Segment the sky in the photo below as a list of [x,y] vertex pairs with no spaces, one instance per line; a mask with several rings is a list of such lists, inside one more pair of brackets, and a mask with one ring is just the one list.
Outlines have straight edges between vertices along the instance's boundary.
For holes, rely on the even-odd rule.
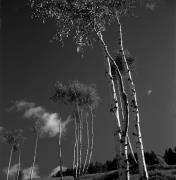
[[[103,162],[114,158],[115,154],[114,147],[113,132],[114,116],[108,111],[112,100],[105,75],[104,58],[100,48],[97,44],[92,48],[86,50],[84,60],[76,51],[76,47],[71,38],[67,39],[63,48],[59,47],[58,43],[49,43],[55,32],[55,24],[51,21],[45,24],[37,20],[31,19],[31,9],[26,5],[27,1],[21,0],[12,1],[6,0],[1,2],[2,8],[0,43],[0,105],[0,126],[10,130],[22,128],[27,138],[23,146],[22,157],[22,163],[24,168],[31,167],[34,149],[34,135],[31,131],[33,120],[24,118],[23,112],[12,111],[8,111],[14,101],[18,101],[23,100],[27,102],[33,102],[38,106],[45,108],[48,112],[61,114],[62,120],[66,120],[73,108],[54,103],[48,98],[54,94],[54,84],[56,80],[66,83],[71,80],[78,80],[83,83],[96,85],[101,101],[98,108],[94,111],[95,117],[95,142],[92,160]],[[165,148],[176,147],[176,39],[176,4],[174,0],[160,0],[157,5],[148,4],[146,8],[142,8],[136,11],[135,17],[126,17],[122,19],[122,25],[125,48],[129,50],[132,55],[136,57],[136,69],[133,75],[136,86],[138,99],[141,123],[141,128],[145,151],[150,151],[152,150],[163,155]],[[46,137],[39,140],[37,163],[41,175],[46,175],[50,174],[52,170],[58,166],[59,159],[58,144],[58,136],[54,137]],[[70,122],[67,126],[67,130],[64,134],[62,141],[63,158],[64,166],[68,167],[72,165],[73,157],[73,149],[74,141],[73,137],[74,129],[74,123]],[[118,25],[114,24],[108,28],[104,35],[106,41],[111,50],[115,50],[117,46],[118,30]],[[7,167],[10,151],[9,145],[4,144],[0,144],[0,170]],[[13,154],[12,164],[17,164],[17,154]]]

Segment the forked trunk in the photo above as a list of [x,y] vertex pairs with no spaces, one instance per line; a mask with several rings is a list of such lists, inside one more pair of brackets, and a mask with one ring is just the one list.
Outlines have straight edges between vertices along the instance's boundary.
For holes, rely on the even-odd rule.
[[87,144],[86,155],[84,164],[83,169],[82,173],[83,171],[83,174],[86,173],[87,159],[88,161],[89,147],[90,143],[89,142],[89,127],[87,117],[88,119],[88,113],[86,113],[86,125],[87,129],[86,127],[87,133]]
[[59,158],[60,172],[61,180],[63,179],[62,165],[62,157],[61,144],[61,133],[62,135],[61,128],[61,122],[59,125]]
[[9,179],[9,171],[10,169],[12,156],[14,147],[12,144],[10,155],[8,167],[7,172],[7,180]]
[[19,176],[21,167],[21,149],[19,147],[19,152],[18,165],[17,178],[17,180],[19,180]]
[[[122,78],[121,74],[114,60],[110,55],[109,50],[108,52],[107,46],[104,41],[101,32],[97,32],[98,37],[104,53],[108,63],[109,69],[109,71],[108,72],[110,77],[109,78],[111,81],[112,88],[114,96],[115,105],[112,109],[113,112],[115,112],[115,114],[118,114],[118,116],[116,115],[117,120],[118,124],[118,129],[117,131],[119,135],[119,139],[121,146],[120,148],[122,151],[120,155],[120,167],[119,172],[120,170],[120,176],[119,178],[123,180],[128,180],[129,178],[129,166],[127,154],[127,140],[129,121],[129,110],[127,96],[125,92]],[[124,113],[124,118],[122,122],[122,128],[121,126],[119,117],[119,110],[118,103],[117,94],[116,94],[119,89],[121,94],[120,94],[122,105],[122,106]],[[111,67],[113,66],[114,67],[118,80],[115,84],[112,75],[112,71]],[[117,134],[116,131],[115,134]]]
[[119,17],[117,17],[117,19],[119,26],[120,42],[120,46],[123,59],[125,67],[126,75],[127,80],[131,91],[131,99],[132,97],[131,104],[132,110],[134,117],[134,134],[136,142],[136,146],[138,159],[139,169],[140,179],[144,180],[148,180],[148,174],[145,161],[144,155],[144,151],[140,126],[139,111],[137,102],[136,91],[134,83],[132,78],[130,69],[129,69],[125,54],[123,46],[123,42],[122,31],[121,25]]
[[31,166],[30,180],[32,180],[33,174],[33,172],[35,164],[37,152],[38,143],[39,135],[37,132],[36,136],[35,147],[34,154],[32,168]]
[[119,70],[117,68],[114,64],[111,64],[111,68],[113,73],[113,79],[115,87],[115,89],[119,96],[117,96],[119,104],[120,104],[119,111],[120,113],[121,111],[121,120],[122,118],[121,125],[121,132],[122,130],[121,137],[121,154],[122,158],[121,161],[120,178],[121,180],[128,179],[129,179],[130,176],[129,171],[128,153],[128,136],[129,118],[129,108],[128,101],[124,86],[122,77]]

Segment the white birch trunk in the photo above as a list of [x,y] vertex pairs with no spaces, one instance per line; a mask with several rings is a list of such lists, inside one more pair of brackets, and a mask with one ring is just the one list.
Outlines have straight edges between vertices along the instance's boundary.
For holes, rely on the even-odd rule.
[[88,158],[89,150],[89,144],[90,146],[89,139],[89,127],[87,117],[88,119],[88,115],[86,112],[86,125],[87,139],[87,144],[86,155],[84,164],[83,169],[82,173],[83,172],[84,175],[86,172],[86,167]]
[[37,132],[36,136],[35,147],[34,154],[32,168],[31,166],[30,180],[32,180],[34,167],[35,165],[36,157],[37,153],[38,141],[39,135]]
[[17,176],[17,180],[19,179],[19,175],[21,166],[21,149],[19,149],[19,154],[18,163],[18,167]]
[[59,158],[60,164],[59,162],[60,166],[60,172],[61,180],[63,179],[62,166],[62,155],[61,144],[61,140],[62,136],[61,138],[62,132],[61,127],[61,123],[60,121],[59,128]]
[[7,172],[7,180],[9,179],[9,172],[11,164],[12,157],[14,145],[13,147],[13,144],[11,148],[9,162]]
[[80,110],[80,163],[79,176],[81,175],[82,171],[82,135],[83,125],[82,114],[82,110]]
[[111,83],[113,86],[113,94],[115,94],[116,96],[116,101],[115,101],[117,105],[115,106],[115,110],[118,111],[119,111],[118,105],[116,92],[119,88],[120,89],[122,101],[122,107],[125,112],[124,113],[124,120],[121,122],[123,123],[122,128],[122,133],[121,130],[119,115],[119,112],[118,113],[118,118],[116,115],[116,117],[118,121],[118,126],[119,126],[117,131],[121,136],[120,138],[119,136],[122,152],[121,156],[120,169],[120,179],[125,180],[129,180],[129,166],[127,152],[127,140],[129,121],[129,110],[128,105],[127,96],[124,90],[123,81],[119,70],[114,60],[110,55],[106,45],[103,39],[101,32],[97,32],[98,38],[99,36],[100,44],[102,45],[103,51],[108,62],[109,68],[110,69],[112,65],[115,67],[117,73],[118,83],[116,81],[116,86],[118,86],[118,88],[115,88],[115,86],[111,72],[113,71],[111,69],[110,71],[110,75]]
[[91,124],[91,142],[90,153],[88,161],[88,164],[86,170],[87,172],[91,161],[93,151],[94,143],[94,117],[91,106],[90,108],[91,116],[91,121],[92,119]]
[[77,154],[78,145],[77,132],[77,128],[78,130],[76,118],[74,115],[75,125],[75,139],[74,152],[73,168],[73,171],[75,168],[75,176],[77,179],[77,155],[76,152]]
[[77,125],[78,129],[77,130],[77,174],[78,176],[79,166],[79,122]]
[[131,72],[129,69],[126,58],[123,46],[122,31],[121,25],[119,17],[117,17],[118,25],[119,23],[120,39],[120,44],[122,55],[125,65],[125,69],[127,77],[127,79],[131,92],[132,101],[131,102],[132,111],[134,116],[134,129],[135,133],[134,133],[136,141],[136,146],[138,159],[139,169],[140,179],[143,180],[148,180],[148,174],[146,165],[144,155],[144,151],[140,126],[139,111],[137,102],[136,91],[134,83],[132,79]]

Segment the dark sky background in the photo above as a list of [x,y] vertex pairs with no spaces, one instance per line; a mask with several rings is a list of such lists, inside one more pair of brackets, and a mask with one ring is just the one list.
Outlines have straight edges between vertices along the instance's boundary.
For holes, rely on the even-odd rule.
[[[100,47],[96,44],[94,48],[87,49],[84,59],[81,59],[80,55],[76,53],[76,47],[71,38],[65,40],[65,46],[61,49],[57,43],[49,43],[49,41],[55,33],[55,26],[51,21],[44,25],[40,21],[31,19],[31,9],[26,5],[26,1],[22,0],[11,1],[5,0],[2,4],[1,44],[0,79],[0,125],[7,129],[24,128],[27,139],[23,145],[22,162],[24,167],[28,167],[32,165],[32,160],[34,148],[34,137],[30,129],[32,125],[32,121],[22,118],[22,113],[12,112],[5,110],[13,104],[11,102],[17,100],[24,100],[35,103],[46,108],[50,112],[56,112],[61,113],[64,121],[69,112],[69,108],[60,104],[55,104],[48,99],[54,92],[53,86],[55,81],[59,80],[66,83],[70,80],[78,80],[84,83],[90,84],[95,83],[101,98],[101,102],[95,113],[96,117],[95,122],[95,143],[92,160],[97,161],[104,162],[114,157],[113,128],[114,117],[109,111],[109,107],[111,102],[110,93],[105,75],[104,60]],[[176,5],[174,0],[161,0],[154,10],[142,8],[136,12],[136,17],[132,17],[124,18],[122,22],[124,36],[125,46],[136,58],[136,71],[134,75],[139,105],[141,121],[141,127],[144,143],[145,151],[149,151],[153,150],[157,153],[163,154],[165,148],[176,146],[176,41]],[[48,175],[52,169],[58,166],[58,139],[56,138],[44,138],[39,141],[37,163],[40,168],[40,175]],[[63,139],[63,156],[64,166],[71,166],[73,158],[73,133],[74,123],[70,123],[67,128],[67,131]],[[118,30],[117,24],[114,24],[104,33],[106,41],[111,49],[115,50],[117,46]],[[5,144],[0,144],[0,170],[7,166],[10,152],[9,146]],[[17,155],[15,153],[12,164],[17,163]],[[148,96],[149,90],[153,92]]]

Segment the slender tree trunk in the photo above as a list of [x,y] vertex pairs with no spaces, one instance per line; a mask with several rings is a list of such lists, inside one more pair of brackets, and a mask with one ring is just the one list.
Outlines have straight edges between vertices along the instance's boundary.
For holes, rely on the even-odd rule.
[[[120,162],[120,179],[124,180],[128,180],[129,178],[129,167],[127,151],[127,140],[129,121],[129,110],[127,96],[124,90],[123,80],[117,65],[112,57],[111,57],[107,48],[107,46],[104,41],[101,32],[97,32],[98,38],[99,36],[100,43],[103,49],[103,51],[108,62],[109,67],[110,71],[109,70],[110,74],[111,83],[113,86],[114,92],[112,93],[116,95],[115,103],[117,104],[113,109],[113,111],[116,110],[116,112],[119,111],[118,104],[117,100],[117,96],[116,91],[120,90],[122,101],[123,102],[122,105],[124,111],[124,118],[122,122],[122,131],[121,129],[119,116],[119,112],[118,113],[118,118],[116,115],[116,117],[118,121],[118,127],[119,125],[117,132],[120,133],[120,137],[119,137],[122,150],[122,152],[120,156],[121,161]],[[117,74],[118,82],[117,81],[115,86],[112,75],[112,71],[111,67],[114,66],[115,69]],[[117,87],[117,88],[114,87],[118,86]],[[117,134],[116,131],[115,134]]]
[[37,132],[36,136],[35,147],[34,154],[32,168],[31,166],[30,180],[32,180],[33,176],[33,172],[35,164],[37,153],[38,143],[39,135]]
[[140,179],[144,180],[148,180],[148,174],[146,165],[144,155],[144,150],[143,145],[141,132],[140,127],[139,110],[138,108],[136,92],[135,86],[131,75],[131,71],[129,69],[126,58],[123,46],[123,41],[122,30],[120,20],[118,16],[117,19],[119,26],[120,42],[120,46],[122,55],[125,65],[126,76],[131,92],[131,99],[132,97],[131,104],[132,110],[134,117],[134,129],[135,133],[134,134],[136,141],[136,145],[138,160],[139,167]]
[[123,180],[124,179],[129,179],[129,170],[128,153],[128,148],[127,150],[128,144],[128,138],[127,140],[128,135],[129,119],[129,108],[128,101],[124,86],[122,77],[121,76],[120,71],[117,70],[115,65],[113,64],[111,65],[113,72],[113,79],[116,91],[117,92],[119,92],[119,100],[120,106],[119,110],[121,110],[122,117],[121,126],[122,131],[121,142],[122,146],[121,148],[122,154],[121,152],[123,161],[121,163],[122,166],[121,176],[120,178]]
[[10,155],[8,167],[7,172],[7,180],[9,179],[9,172],[11,164],[12,157],[13,153],[14,146],[12,144]]
[[62,155],[61,144],[61,140],[62,136],[61,138],[62,132],[61,127],[61,123],[60,121],[59,128],[59,160],[60,168],[60,172],[61,180],[63,179],[62,165]]
[[137,161],[135,156],[134,153],[130,140],[129,136],[127,137],[128,139],[127,138],[128,142],[128,145],[132,156],[135,163],[137,164]]
[[18,164],[18,169],[17,176],[17,180],[19,180],[19,175],[21,167],[21,149],[19,149],[19,153]]
[[[124,110],[125,106],[122,104],[124,104],[122,100],[122,96],[121,98],[122,95],[121,90],[124,91],[121,89],[119,88],[118,84],[116,72],[113,72],[112,75],[116,86],[116,92],[118,92],[117,95],[118,95],[117,97],[118,101],[120,104],[119,108],[119,112],[121,116],[121,117],[124,121],[125,117],[125,115],[123,114],[127,112],[124,112]],[[131,154],[136,164],[137,164],[137,161],[134,155],[134,153],[130,140],[128,133],[127,136],[127,143],[129,147]],[[127,125],[129,126],[129,119],[126,120],[128,120],[127,124],[128,123]],[[130,118],[128,117],[126,117],[126,118]],[[128,109],[127,111],[129,111]],[[123,88],[124,90],[124,87]]]
[[88,113],[86,113],[86,125],[87,129],[86,127],[87,133],[87,144],[86,155],[83,169],[83,174],[86,173],[85,169],[86,171],[87,159],[88,161],[89,147],[90,143],[89,142],[89,127],[87,117],[88,119]]
[[79,115],[80,119],[80,163],[79,176],[81,175],[82,171],[82,135],[83,125],[82,114],[82,110],[80,110],[80,117]]
[[77,176],[79,176],[78,172],[79,172],[80,165],[79,164],[79,148],[80,150],[79,142],[79,135],[80,137],[79,133],[80,135],[79,128],[79,122],[77,122],[77,160],[76,158],[77,164]]
[[75,126],[75,139],[74,152],[73,168],[73,171],[75,168],[75,176],[77,179],[77,154],[76,154],[78,147],[77,131],[78,127],[77,126],[76,116],[74,114]]
[[91,116],[91,121],[92,119],[91,124],[91,142],[90,153],[88,163],[86,170],[87,173],[91,160],[93,151],[94,143],[94,117],[91,106],[90,108]]
[[78,134],[77,132],[78,136],[78,147],[77,145],[78,149],[77,159],[78,167],[78,176],[80,176],[81,168],[81,124],[80,109],[78,105],[77,106],[77,112],[78,126],[77,124],[78,130]]

